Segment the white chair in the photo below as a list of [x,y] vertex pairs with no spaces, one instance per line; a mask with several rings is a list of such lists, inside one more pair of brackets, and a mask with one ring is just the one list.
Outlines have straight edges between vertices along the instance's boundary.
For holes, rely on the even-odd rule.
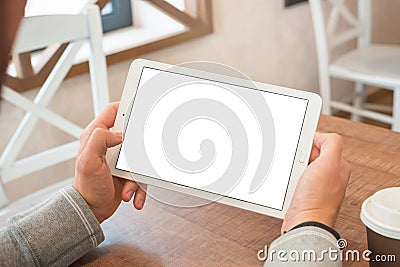
[[[344,0],[309,0],[310,4],[313,22],[317,53],[319,72],[320,93],[323,100],[323,113],[330,115],[333,108],[351,113],[354,120],[358,120],[360,116],[391,124],[393,131],[400,131],[400,46],[374,44],[370,44],[371,34],[371,0],[358,0],[358,18],[353,15],[345,5]],[[369,105],[365,103],[366,85],[371,85],[386,89],[393,90],[393,98],[392,117],[376,111],[385,109],[376,105]],[[353,105],[331,100],[331,77],[355,82]],[[330,58],[333,49],[349,41],[357,38],[357,48],[334,59]],[[338,23],[341,17],[351,28],[337,33]],[[329,15],[324,16],[323,4],[331,5]]]
[[81,46],[88,41],[90,45],[90,51],[89,62],[94,114],[98,114],[109,102],[109,91],[106,62],[102,46],[102,29],[100,12],[98,6],[90,5],[81,14],[71,15],[49,15],[24,18],[17,34],[12,53],[17,54],[31,51],[56,44],[68,43],[67,47],[35,98],[31,101],[10,88],[4,87],[1,94],[3,99],[26,111],[26,114],[3,152],[0,159],[0,208],[7,203],[7,198],[2,185],[6,183],[31,173],[65,161],[75,157],[78,149],[79,140],[64,144],[26,158],[17,160],[18,155],[28,140],[38,120],[42,119],[78,139],[83,129],[79,126],[46,108],[58,89],[73,64],[74,59]]

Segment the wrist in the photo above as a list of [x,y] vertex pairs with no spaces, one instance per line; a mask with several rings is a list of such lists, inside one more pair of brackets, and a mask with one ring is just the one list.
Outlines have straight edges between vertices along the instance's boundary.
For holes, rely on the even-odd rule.
[[334,228],[337,216],[325,211],[304,211],[298,213],[293,216],[285,217],[284,221],[283,222],[281,230],[281,234],[282,234],[289,231],[298,225],[308,222],[317,222],[325,225],[331,228]]
[[103,214],[98,209],[94,207],[89,205],[90,208],[93,214],[96,218],[99,223],[100,224],[108,218],[108,217]]
[[102,215],[101,211],[97,208],[91,205],[87,198],[86,199],[85,195],[78,185],[74,182],[72,186],[79,194],[86,203],[90,209],[92,213],[95,217],[99,223],[100,224],[106,219],[105,216]]
[[313,221],[308,221],[310,222],[305,222],[297,225],[289,230],[290,231],[300,228],[305,227],[317,227],[325,230],[332,234],[336,239],[337,240],[339,240],[341,238],[339,233],[334,229],[333,228],[321,223]]

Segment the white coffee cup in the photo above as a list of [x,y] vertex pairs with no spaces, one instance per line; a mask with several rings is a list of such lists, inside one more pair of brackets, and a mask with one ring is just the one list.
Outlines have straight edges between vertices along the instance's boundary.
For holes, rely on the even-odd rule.
[[[368,247],[372,253],[370,259],[370,266],[397,266],[400,261],[400,187],[396,187],[392,188],[388,188],[378,191],[363,202],[360,216],[367,229]],[[380,257],[384,254],[386,259],[388,255],[394,255],[396,262],[381,262],[377,260],[376,255]]]

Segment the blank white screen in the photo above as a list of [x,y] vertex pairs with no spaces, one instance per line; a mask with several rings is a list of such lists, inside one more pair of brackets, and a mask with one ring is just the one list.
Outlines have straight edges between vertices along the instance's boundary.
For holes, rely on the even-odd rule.
[[[309,100],[273,93],[267,92],[190,77],[190,81],[175,88],[163,88],[166,83],[153,83],[160,73],[170,81],[185,78],[183,74],[171,73],[144,67],[134,101],[134,107],[129,117],[122,147],[115,168],[191,187],[250,202],[279,210],[282,209],[307,106]],[[224,173],[229,166],[230,158],[234,154],[231,135],[227,132],[227,128],[210,117],[199,116],[182,125],[176,138],[177,146],[181,155],[190,163],[201,159],[200,143],[207,139],[213,142],[216,150],[214,159],[206,169],[195,172],[187,172],[166,158],[165,147],[163,143],[163,131],[170,114],[177,108],[191,100],[205,100],[215,101],[228,108],[236,115],[246,132],[243,142],[247,147],[247,155],[242,155],[247,162],[246,169],[232,188],[221,188],[208,190],[207,185],[217,181]],[[272,116],[272,122],[267,122],[274,125],[274,145],[273,160],[268,168],[268,172],[265,180],[254,193],[249,191],[256,172],[263,152],[263,144],[267,141],[260,137],[260,123],[251,105],[246,104],[246,95],[258,93],[267,106]],[[145,103],[151,97],[157,98],[157,102],[151,101],[151,110],[140,109],[140,103]],[[141,126],[137,121],[146,121],[145,126]],[[146,87],[150,82],[151,80],[153,87]]]

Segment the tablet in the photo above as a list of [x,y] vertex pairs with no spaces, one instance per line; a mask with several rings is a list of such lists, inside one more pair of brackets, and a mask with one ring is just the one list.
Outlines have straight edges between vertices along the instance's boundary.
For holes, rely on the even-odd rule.
[[316,129],[321,107],[321,98],[316,94],[199,70],[139,59],[132,62],[122,96],[113,131],[124,132],[124,140],[121,145],[111,148],[107,153],[107,161],[113,175],[143,183],[230,205],[279,218],[283,218],[292,198],[297,182],[308,163],[314,134]]

